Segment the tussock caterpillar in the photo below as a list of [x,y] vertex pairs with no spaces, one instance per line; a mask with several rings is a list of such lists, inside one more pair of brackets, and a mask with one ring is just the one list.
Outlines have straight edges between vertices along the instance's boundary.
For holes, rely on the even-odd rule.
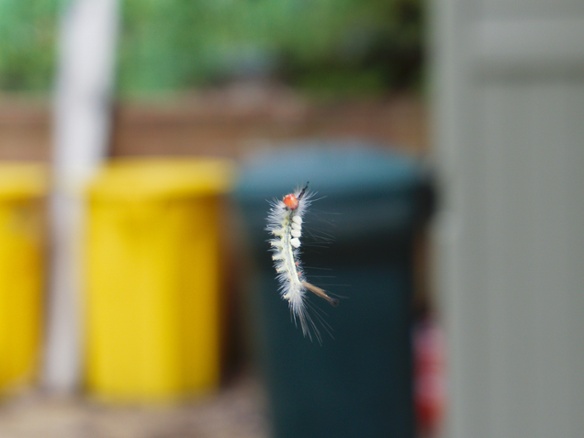
[[279,285],[279,291],[281,298],[288,302],[291,314],[295,322],[299,323],[304,336],[308,336],[311,340],[313,335],[320,343],[321,337],[315,319],[319,319],[328,332],[328,327],[318,313],[310,314],[306,293],[308,291],[325,300],[334,307],[338,306],[338,299],[332,297],[323,289],[308,282],[305,277],[300,259],[300,253],[303,219],[304,214],[311,203],[312,194],[308,189],[308,182],[304,187],[284,196],[281,200],[274,200],[271,205],[266,228],[272,236],[269,242],[271,246],[272,255]]

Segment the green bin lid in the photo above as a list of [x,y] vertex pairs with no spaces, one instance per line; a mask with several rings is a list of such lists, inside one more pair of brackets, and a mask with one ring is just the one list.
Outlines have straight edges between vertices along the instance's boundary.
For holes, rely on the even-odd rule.
[[417,192],[425,176],[422,168],[415,158],[399,154],[384,148],[356,142],[314,142],[308,143],[289,144],[253,157],[243,166],[235,192],[251,230],[255,234],[265,234],[262,227],[269,208],[268,200],[279,198],[308,182],[310,189],[316,192],[315,200],[306,219],[311,219],[319,231],[326,231],[326,224],[318,224],[318,216],[334,225],[330,232],[339,238],[353,240],[368,237],[375,238],[375,233],[402,232],[413,224],[419,208]]

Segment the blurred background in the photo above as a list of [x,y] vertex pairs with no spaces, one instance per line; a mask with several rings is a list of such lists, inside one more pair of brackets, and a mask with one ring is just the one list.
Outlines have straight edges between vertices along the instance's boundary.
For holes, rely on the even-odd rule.
[[[33,3],[0,0],[0,405],[0,437],[454,437],[580,437],[584,426],[580,412],[584,403],[583,292],[584,141],[584,8],[578,0],[562,0],[550,4],[530,1],[302,0],[48,0]],[[279,198],[309,180],[318,197],[306,218],[302,254],[308,278],[342,298],[338,310],[311,305],[333,330],[321,343],[304,339],[278,295],[264,230],[269,200]]]
[[[417,152],[425,149],[425,113],[419,97],[423,91],[422,53],[423,31],[421,3],[416,1],[320,2],[306,5],[293,1],[276,3],[268,1],[237,2],[133,1],[120,2],[116,19],[119,29],[115,46],[115,97],[111,101],[113,124],[109,154],[114,156],[143,155],[187,155],[209,153],[240,157],[263,140],[317,136],[359,136],[393,141],[397,146]],[[46,159],[49,155],[49,114],[45,110],[57,78],[59,25],[69,1],[49,1],[33,6],[7,1],[2,2],[2,30],[6,40],[2,45],[1,84],[3,93],[12,98],[1,145],[1,156]]]

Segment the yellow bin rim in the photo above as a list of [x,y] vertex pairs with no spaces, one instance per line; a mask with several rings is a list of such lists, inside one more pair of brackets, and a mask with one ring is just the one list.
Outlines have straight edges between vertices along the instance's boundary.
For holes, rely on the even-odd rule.
[[235,165],[231,160],[215,158],[197,158],[177,159],[155,158],[126,158],[111,160],[101,169],[88,185],[88,195],[94,199],[115,199],[132,200],[141,199],[212,195],[225,194],[231,190],[235,175]]
[[30,162],[18,162],[0,162],[0,198],[5,199],[13,199],[41,197],[46,195],[48,190],[48,169],[46,165],[40,163]]

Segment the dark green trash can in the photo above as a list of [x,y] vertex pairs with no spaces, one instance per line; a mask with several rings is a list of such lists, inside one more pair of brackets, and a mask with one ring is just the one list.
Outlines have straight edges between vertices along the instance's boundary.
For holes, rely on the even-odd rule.
[[[426,182],[423,172],[414,160],[362,145],[336,144],[291,146],[257,157],[243,167],[236,194],[241,209],[258,274],[254,289],[252,312],[261,366],[266,380],[274,436],[296,438],[414,437],[411,326],[412,276],[412,237],[424,206],[420,202],[420,194]],[[291,320],[287,304],[278,294],[265,225],[269,205],[266,200],[284,196],[307,181],[317,194],[315,201],[305,217],[302,245],[302,258],[308,280],[343,297],[338,308],[329,307],[316,297],[310,297],[312,303],[326,313],[325,319],[332,328],[334,339],[324,334],[322,345],[306,338]]]

